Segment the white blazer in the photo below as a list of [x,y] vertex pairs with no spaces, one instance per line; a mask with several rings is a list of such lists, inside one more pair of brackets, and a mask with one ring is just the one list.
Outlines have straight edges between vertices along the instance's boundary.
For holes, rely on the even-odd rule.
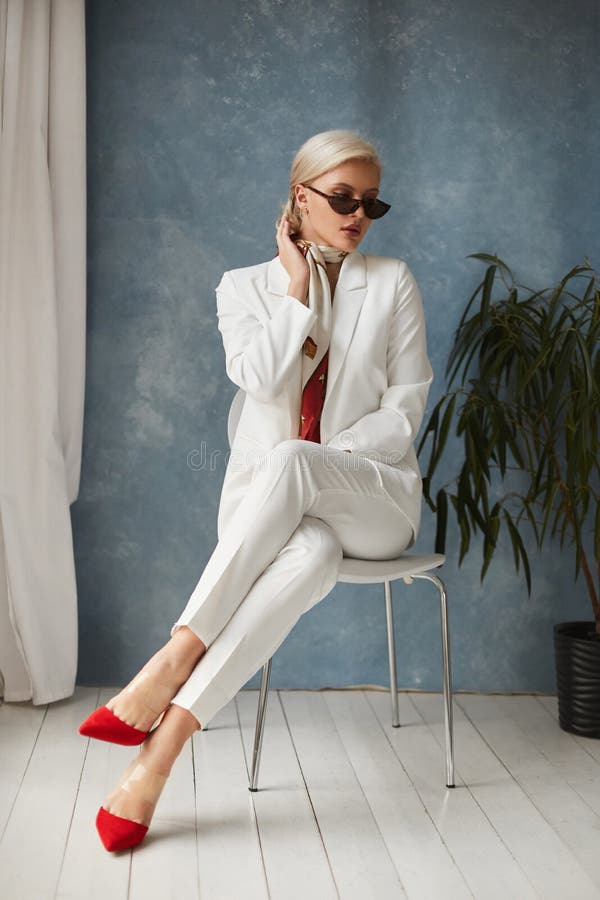
[[[421,423],[433,374],[427,354],[424,314],[419,287],[404,260],[363,253],[354,250],[343,259],[334,295],[326,391],[320,424],[321,443],[367,457],[377,469],[382,487],[407,515],[416,536],[419,527],[422,498],[421,477],[413,444]],[[225,474],[218,515],[219,538],[251,481],[255,462],[280,441],[299,438],[302,385],[302,355],[304,342],[317,317],[314,311],[286,292],[291,281],[278,255],[270,261],[226,271],[216,289],[218,321],[225,352],[227,374],[246,394]]]

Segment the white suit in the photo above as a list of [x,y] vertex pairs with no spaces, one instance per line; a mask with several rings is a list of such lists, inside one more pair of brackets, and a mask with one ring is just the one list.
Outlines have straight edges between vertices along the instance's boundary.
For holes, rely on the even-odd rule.
[[422,419],[433,372],[426,353],[424,314],[419,289],[405,261],[354,251],[343,259],[334,296],[326,391],[320,424],[321,444],[298,439],[302,390],[302,348],[317,315],[287,292],[290,280],[278,256],[262,264],[225,271],[217,290],[218,326],[223,339],[228,377],[246,393],[224,480],[218,518],[218,543],[185,609],[171,630],[186,624],[209,648],[172,702],[190,710],[203,727],[275,651],[301,615],[333,589],[342,555],[372,558],[391,558],[413,543],[420,522],[421,480],[413,443]]

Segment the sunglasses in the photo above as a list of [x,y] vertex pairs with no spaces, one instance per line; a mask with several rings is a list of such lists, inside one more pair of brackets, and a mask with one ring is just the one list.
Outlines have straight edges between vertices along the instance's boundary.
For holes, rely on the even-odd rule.
[[355,212],[361,204],[367,217],[371,219],[378,219],[385,215],[392,206],[377,198],[372,198],[356,199],[348,195],[339,193],[328,195],[308,185],[304,186],[314,192],[327,199],[332,209],[338,214],[345,215]]

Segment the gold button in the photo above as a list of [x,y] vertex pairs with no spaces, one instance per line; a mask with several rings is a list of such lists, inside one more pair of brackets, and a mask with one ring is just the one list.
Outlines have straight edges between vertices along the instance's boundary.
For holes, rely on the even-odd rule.
[[301,415],[301,420],[304,421],[305,421],[305,417]]

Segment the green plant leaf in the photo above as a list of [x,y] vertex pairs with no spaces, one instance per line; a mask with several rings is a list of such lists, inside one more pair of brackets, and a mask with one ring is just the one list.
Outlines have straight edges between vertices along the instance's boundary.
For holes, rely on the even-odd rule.
[[433,442],[432,453],[435,448],[436,436],[439,421],[440,409],[446,401],[446,396],[443,396],[435,406],[426,424],[417,451],[417,456],[420,456],[422,450],[430,434],[433,434]]
[[445,550],[447,529],[448,505],[447,496],[444,489],[440,489],[436,497],[437,509],[437,522],[435,542],[435,552],[445,554]]
[[471,296],[469,300],[466,305],[465,309],[460,320],[459,324],[455,333],[455,337],[461,332],[463,325],[474,302],[476,298],[483,286],[483,280],[478,286]]
[[435,448],[435,455],[432,450],[432,458],[431,467],[432,471],[436,469],[446,445],[454,411],[456,400],[456,393],[450,397],[450,398],[443,415],[437,438],[437,444]]
[[509,268],[501,259],[494,255],[482,253],[476,253],[474,254],[468,254],[466,258],[473,258],[492,263],[504,269],[508,274],[513,282],[514,280],[513,274]]
[[491,301],[491,295],[494,283],[495,275],[497,268],[495,264],[488,267],[484,280],[482,292],[482,296],[480,310],[482,322],[485,322],[488,318]]
[[436,513],[436,507],[432,499],[430,494],[431,486],[431,481],[426,475],[422,480],[423,497],[427,503],[432,512]]
[[501,505],[498,501],[492,509],[488,518],[489,528],[489,532],[485,536],[483,550],[483,563],[480,575],[480,581],[483,582],[494,554],[497,545],[497,541],[500,525],[500,515]]
[[519,556],[522,561],[529,595],[531,595],[531,575],[528,557],[518,529],[515,525],[508,511],[504,510],[504,517],[508,527],[514,552],[516,569],[519,570]]

